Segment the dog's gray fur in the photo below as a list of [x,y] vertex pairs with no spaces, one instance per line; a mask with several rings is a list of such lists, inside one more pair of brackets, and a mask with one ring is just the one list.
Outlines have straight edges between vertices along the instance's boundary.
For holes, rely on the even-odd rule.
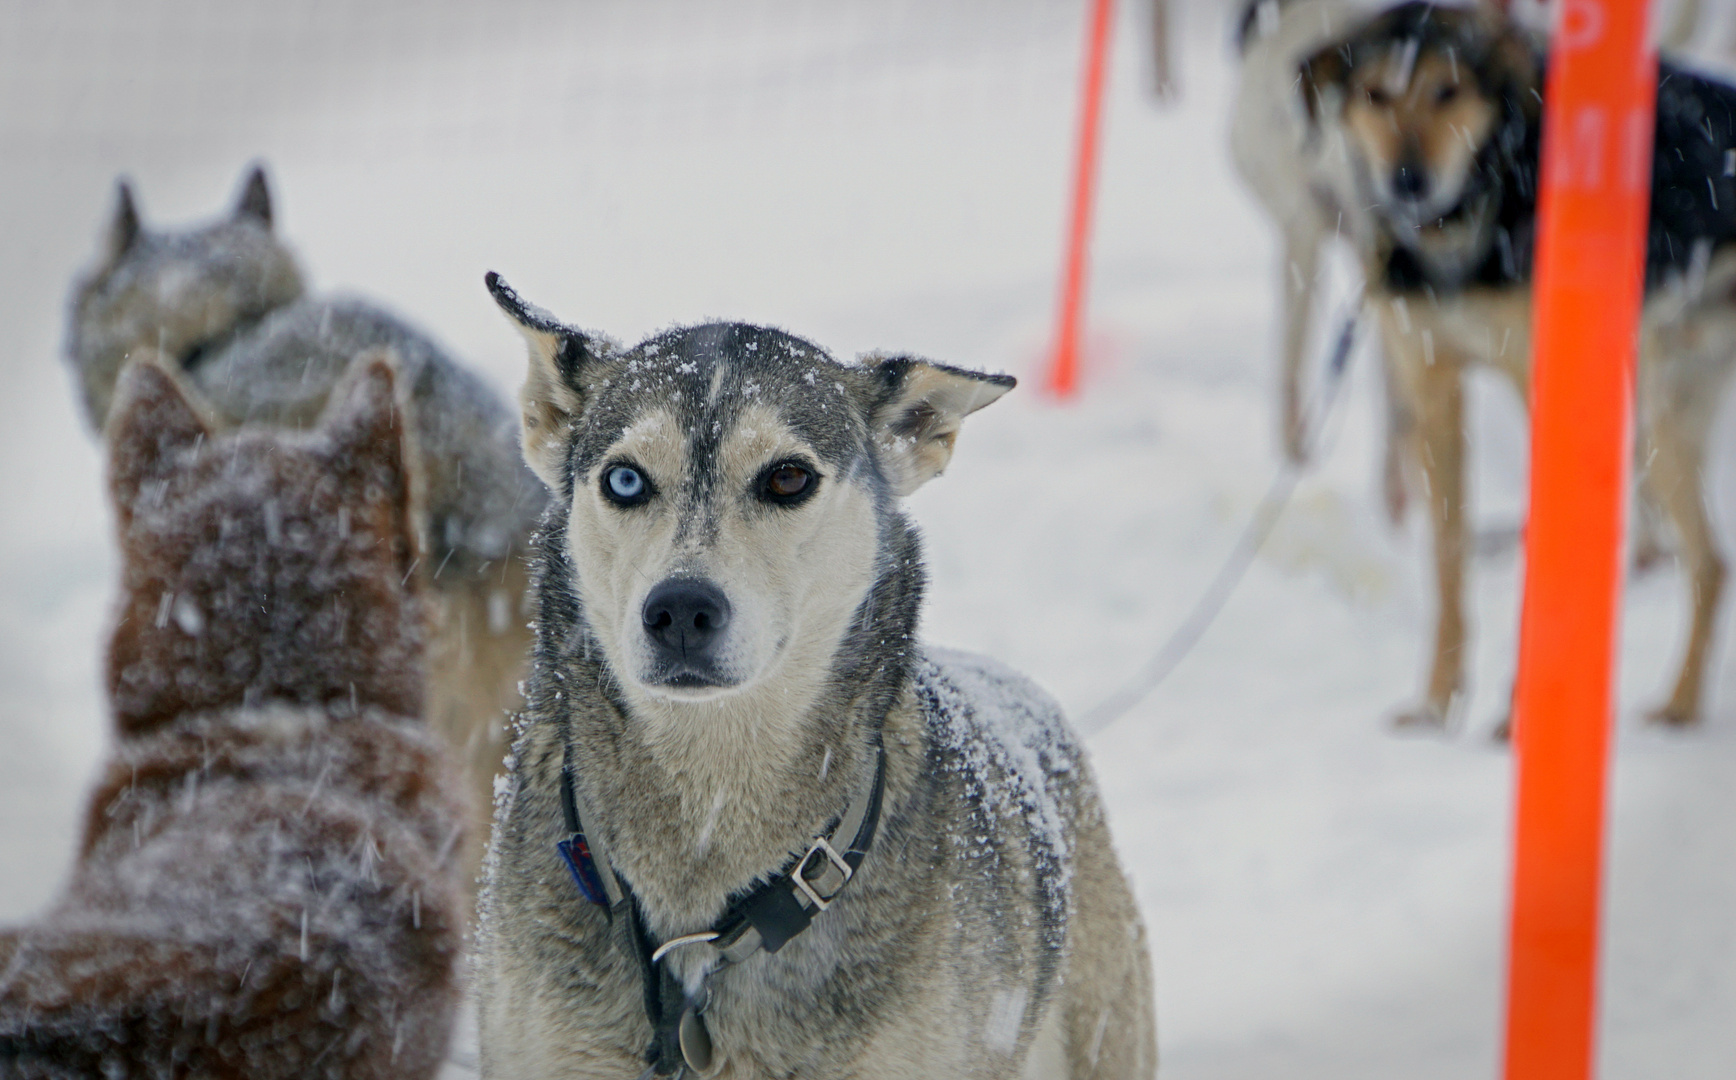
[[[898,356],[840,364],[815,345],[775,330],[728,323],[673,330],[619,352],[523,303],[501,283],[495,293],[530,343],[531,369],[524,393],[526,458],[556,494],[539,540],[537,659],[488,858],[477,959],[483,1072],[490,1077],[636,1077],[652,1032],[642,1010],[640,976],[602,909],[583,900],[554,851],[564,834],[559,772],[570,755],[583,801],[656,940],[708,928],[734,894],[775,873],[836,817],[872,773],[877,738],[888,750],[881,830],[855,879],[803,935],[711,977],[707,1019],[719,1058],[712,1075],[732,1077],[1151,1077],[1156,1064],[1144,930],[1113,851],[1089,768],[1054,704],[1021,677],[979,659],[922,649],[915,636],[924,577],[917,535],[895,502],[945,467],[962,417],[998,397],[1012,382]],[[717,681],[700,688],[668,684],[646,660],[641,608],[648,591],[675,577],[719,582],[734,609]],[[804,461],[818,484],[800,506],[772,505],[755,488],[767,465]],[[624,460],[643,473],[656,493],[640,506],[614,506],[599,485]],[[706,977],[717,953],[697,944],[665,960],[690,989]]]
[[[502,753],[500,717],[515,706],[530,644],[524,555],[546,501],[545,489],[522,463],[513,413],[494,391],[413,327],[367,300],[308,296],[294,257],[273,231],[271,199],[264,173],[251,169],[231,213],[185,231],[155,231],[144,228],[131,190],[124,182],[98,263],[73,287],[67,351],[92,426],[103,429],[118,374],[128,356],[152,348],[177,363],[223,426],[311,427],[352,358],[377,347],[392,350],[415,418],[419,473],[425,480],[424,560],[416,569],[431,582],[433,635],[430,644],[430,720],[468,761],[477,803],[487,807]],[[480,837],[470,858],[472,871],[480,867]]]
[[99,264],[75,285],[67,349],[93,428],[104,427],[116,377],[127,356],[147,346],[179,361],[205,399],[229,425],[260,423],[297,428],[310,427],[340,376],[357,354],[387,346],[396,352],[410,398],[419,403],[417,436],[431,471],[427,476],[430,557],[448,563],[439,580],[505,559],[532,529],[544,506],[543,491],[518,458],[515,418],[492,390],[417,330],[368,300],[308,296],[293,256],[273,232],[269,191],[262,170],[252,170],[232,214],[202,227],[176,232],[149,232],[142,226],[130,188],[124,184]]

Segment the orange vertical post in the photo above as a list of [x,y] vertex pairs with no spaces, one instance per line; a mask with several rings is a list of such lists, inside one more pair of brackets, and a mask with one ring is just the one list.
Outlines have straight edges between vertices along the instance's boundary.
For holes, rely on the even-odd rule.
[[1608,761],[1623,558],[1623,517],[1631,451],[1632,397],[1642,291],[1656,85],[1656,59],[1647,40],[1645,0],[1564,0],[1557,7],[1547,80],[1534,294],[1532,466],[1515,722],[1517,780],[1507,992],[1505,1075],[1508,1080],[1589,1080],[1594,1070],[1598,957]]
[[1082,77],[1077,148],[1069,222],[1060,295],[1058,325],[1047,382],[1049,389],[1062,399],[1072,396],[1077,390],[1088,252],[1099,152],[1102,105],[1113,13],[1113,0],[1088,0],[1090,5]]

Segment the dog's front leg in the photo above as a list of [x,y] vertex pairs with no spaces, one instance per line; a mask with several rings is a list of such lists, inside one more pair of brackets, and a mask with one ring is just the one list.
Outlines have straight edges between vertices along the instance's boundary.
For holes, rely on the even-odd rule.
[[1400,379],[1383,355],[1380,368],[1384,407],[1385,435],[1382,458],[1381,486],[1383,507],[1389,524],[1396,530],[1403,526],[1410,502],[1414,474],[1412,464],[1421,460],[1416,421],[1410,403],[1400,386]]
[[1431,665],[1422,702],[1394,716],[1396,726],[1445,729],[1453,717],[1462,687],[1467,628],[1463,595],[1468,550],[1464,474],[1465,439],[1463,393],[1463,363],[1431,325],[1422,304],[1409,305],[1401,298],[1394,298],[1378,305],[1396,398],[1416,424],[1413,441],[1432,527],[1437,589],[1437,611]]
[[1322,235],[1312,214],[1298,214],[1283,222],[1284,244],[1279,286],[1282,303],[1283,331],[1281,370],[1281,432],[1285,454],[1294,463],[1303,464],[1308,456],[1309,417],[1306,412],[1302,389],[1308,333],[1315,303]]
[[1644,466],[1641,481],[1651,499],[1668,514],[1677,539],[1681,564],[1688,578],[1691,609],[1687,645],[1674,687],[1666,703],[1647,714],[1650,721],[1680,726],[1694,724],[1700,719],[1702,684],[1727,571],[1705,507],[1704,453],[1730,362],[1727,355],[1710,355],[1709,350],[1724,352],[1736,338],[1736,325],[1720,327],[1710,319],[1707,326],[1669,327],[1642,335],[1638,404]]
[[1463,458],[1465,447],[1462,370],[1458,364],[1440,356],[1424,373],[1425,400],[1421,412],[1422,465],[1434,538],[1438,604],[1433,655],[1425,699],[1420,708],[1398,717],[1397,721],[1444,728],[1451,720],[1463,683],[1464,650],[1467,638],[1464,597],[1467,544]]

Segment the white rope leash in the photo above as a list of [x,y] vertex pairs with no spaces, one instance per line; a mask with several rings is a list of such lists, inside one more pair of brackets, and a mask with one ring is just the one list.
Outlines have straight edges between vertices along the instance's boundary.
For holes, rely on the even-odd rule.
[[[1305,469],[1294,461],[1286,460],[1223,564],[1191,610],[1148,661],[1131,679],[1080,718],[1074,727],[1083,736],[1095,734],[1121,718],[1166,679],[1199,642],[1219,614],[1270,535]],[[1305,445],[1310,452],[1314,451],[1342,384],[1360,323],[1361,295],[1356,296],[1342,320],[1314,408]]]

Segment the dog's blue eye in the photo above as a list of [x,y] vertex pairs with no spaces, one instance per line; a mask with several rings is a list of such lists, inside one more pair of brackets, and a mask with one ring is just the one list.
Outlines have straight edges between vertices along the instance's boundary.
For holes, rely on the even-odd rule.
[[621,465],[610,468],[605,475],[605,492],[617,502],[630,503],[639,501],[645,496],[647,488],[646,480],[638,470],[628,466]]

